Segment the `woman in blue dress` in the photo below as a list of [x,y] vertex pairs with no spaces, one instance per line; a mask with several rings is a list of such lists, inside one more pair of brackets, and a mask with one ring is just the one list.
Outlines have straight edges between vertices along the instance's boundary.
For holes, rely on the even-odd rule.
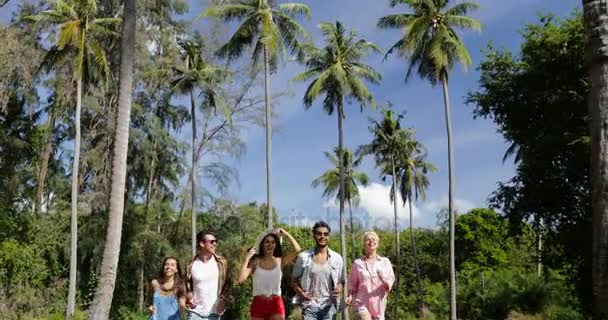
[[182,279],[181,270],[178,259],[174,257],[168,257],[164,259],[161,271],[158,278],[151,281],[149,289],[149,295],[151,298],[151,303],[148,308],[150,315],[150,320],[181,320],[181,311],[184,311],[186,301],[184,284]]

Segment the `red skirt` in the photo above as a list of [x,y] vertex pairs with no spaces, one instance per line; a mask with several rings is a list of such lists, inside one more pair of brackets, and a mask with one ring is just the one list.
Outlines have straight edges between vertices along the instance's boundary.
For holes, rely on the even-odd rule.
[[272,296],[255,296],[251,304],[250,310],[250,314],[252,318],[268,318],[275,315],[279,314],[285,317],[285,308],[284,303],[281,296],[274,295]]

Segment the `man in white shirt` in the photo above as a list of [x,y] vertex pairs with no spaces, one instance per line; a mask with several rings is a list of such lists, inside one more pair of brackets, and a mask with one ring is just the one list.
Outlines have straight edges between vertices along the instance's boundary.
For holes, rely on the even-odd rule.
[[188,291],[187,302],[187,320],[219,320],[225,309],[225,301],[227,297],[229,285],[228,269],[228,265],[225,259],[216,253],[217,239],[212,232],[202,231],[197,234],[198,253],[191,261],[186,270],[186,282]]

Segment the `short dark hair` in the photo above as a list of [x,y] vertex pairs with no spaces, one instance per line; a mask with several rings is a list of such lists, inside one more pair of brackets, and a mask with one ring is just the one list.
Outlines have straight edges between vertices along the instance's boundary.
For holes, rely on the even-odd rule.
[[197,245],[196,244],[197,248],[200,246],[200,242],[204,241],[204,239],[206,235],[210,235],[217,238],[216,234],[214,232],[207,230],[203,231],[201,231],[197,233],[196,237]]
[[330,233],[331,233],[331,229],[330,227],[325,221],[321,220],[320,220],[313,225],[312,230],[313,234],[318,228],[327,228]]

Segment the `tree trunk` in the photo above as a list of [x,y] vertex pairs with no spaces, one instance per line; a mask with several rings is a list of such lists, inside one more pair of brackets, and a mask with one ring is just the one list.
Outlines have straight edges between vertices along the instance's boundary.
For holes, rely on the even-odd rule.
[[78,193],[79,171],[80,149],[81,132],[80,121],[82,98],[82,75],[79,75],[77,82],[77,99],[75,117],[75,130],[74,153],[72,173],[71,200],[71,222],[70,261],[69,281],[68,298],[66,314],[66,319],[71,319],[74,313],[75,307],[77,264],[78,220]]
[[455,249],[455,219],[456,219],[453,202],[454,190],[454,177],[453,166],[454,162],[453,158],[454,152],[453,153],[452,134],[451,119],[449,98],[448,89],[447,76],[444,71],[442,74],[441,79],[443,90],[446,126],[448,146],[448,161],[449,183],[448,201],[449,217],[449,247],[450,293],[450,320],[457,320],[456,289]]
[[53,147],[53,139],[52,141],[54,125],[55,127],[56,118],[54,109],[52,109],[49,114],[49,119],[47,124],[45,140],[46,144],[40,161],[38,165],[37,176],[37,182],[35,203],[34,212],[36,213],[40,213],[45,193],[45,188],[49,162]]
[[542,222],[539,222],[537,229],[537,276],[541,278],[542,272]]
[[401,269],[400,241],[399,228],[399,222],[397,204],[397,188],[395,162],[394,158],[391,154],[392,185],[393,183],[392,189],[394,217],[394,229],[396,245],[396,274],[394,288],[393,318],[398,320],[398,312],[400,297],[399,292]]
[[138,267],[138,311],[142,313],[144,309],[145,289],[144,266],[142,261]]
[[413,214],[411,200],[410,196],[408,200],[409,210],[410,230],[412,253],[412,255],[415,267],[417,281],[417,285],[420,307],[422,317],[423,316],[426,308],[425,306],[424,297],[423,287],[422,283],[420,267],[419,262],[417,256],[416,241],[415,243],[413,220]]
[[[343,151],[343,99],[341,96],[338,100],[338,129],[339,137],[338,146],[338,150],[339,182],[339,189],[340,191],[344,190],[345,181],[344,180]],[[339,225],[340,233],[341,253],[342,257],[346,258],[346,241],[344,215],[344,205],[345,201],[344,192],[339,192]],[[341,296],[343,306],[345,302],[344,299],[348,296],[347,273],[347,263],[343,263],[343,267],[344,285],[342,297]],[[342,319],[348,319],[348,312],[347,308],[343,308]]]
[[348,200],[350,224],[351,244],[351,265],[355,260],[355,234],[353,218],[352,211],[352,203],[350,197]]
[[135,39],[136,17],[136,0],[125,0],[120,55],[120,68],[118,109],[112,170],[109,219],[103,256],[99,279],[94,299],[89,310],[89,320],[107,320],[109,317],[115,283],[120,251],[123,215],[125,204],[125,187],[126,179],[130,116],[133,73],[133,55]]
[[608,0],[582,0],[587,43],[586,51],[592,85],[589,100],[588,98],[591,117],[591,138],[592,144],[591,151],[592,214],[593,238],[592,252],[593,302],[594,319],[608,319],[608,267]]
[[265,88],[265,119],[266,141],[266,153],[267,191],[267,201],[268,227],[273,228],[273,215],[271,183],[272,183],[272,162],[271,158],[272,152],[271,144],[272,126],[272,117],[270,97],[270,83],[269,56],[266,47],[264,47],[264,61],[265,83],[264,90]]
[[190,91],[192,126],[192,154],[191,177],[191,252],[192,256],[196,255],[197,242],[196,239],[197,230],[196,227],[197,213],[196,198],[196,188],[197,162],[195,149],[197,137],[196,114],[196,109],[194,95],[193,90]]

